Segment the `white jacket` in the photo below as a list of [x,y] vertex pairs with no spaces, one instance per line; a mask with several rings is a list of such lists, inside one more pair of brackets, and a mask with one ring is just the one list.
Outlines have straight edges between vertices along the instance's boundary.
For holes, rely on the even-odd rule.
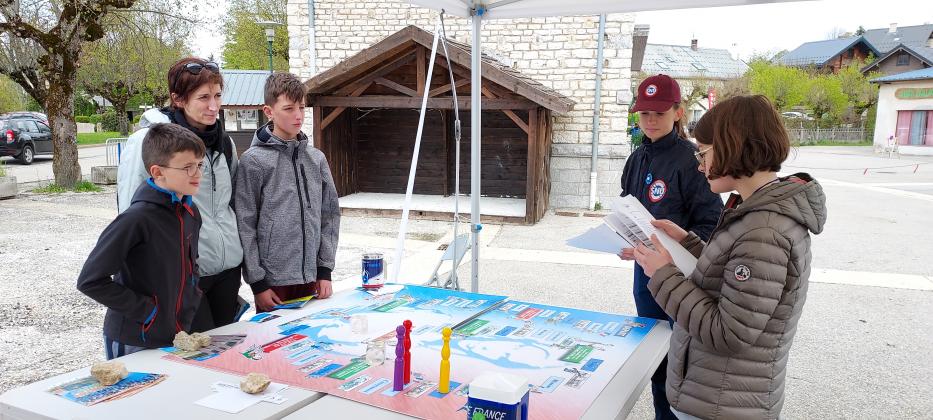
[[[204,171],[199,191],[193,199],[200,212],[202,219],[202,225],[200,230],[198,263],[200,276],[210,276],[240,265],[243,258],[243,251],[239,238],[236,219],[231,203],[234,179],[238,164],[237,154],[233,152],[230,168],[221,152],[210,153],[204,158]],[[149,173],[142,160],[142,142],[151,124],[172,122],[160,109],[150,109],[143,114],[139,123],[142,128],[131,135],[121,153],[117,179],[118,208],[121,213],[128,208],[138,187],[150,177]],[[232,140],[228,137],[232,150],[236,150]]]

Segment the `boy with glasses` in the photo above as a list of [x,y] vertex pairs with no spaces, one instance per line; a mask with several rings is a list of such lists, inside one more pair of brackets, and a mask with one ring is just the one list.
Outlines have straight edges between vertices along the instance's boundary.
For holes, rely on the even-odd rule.
[[197,260],[201,216],[192,199],[199,189],[203,172],[204,144],[193,132],[174,124],[155,124],[148,129],[142,144],[142,159],[150,176],[136,191],[129,207],[116,218],[102,233],[95,247],[91,252],[77,280],[78,290],[107,307],[103,329],[107,360],[146,349],[170,346],[177,332],[189,330],[201,301]]

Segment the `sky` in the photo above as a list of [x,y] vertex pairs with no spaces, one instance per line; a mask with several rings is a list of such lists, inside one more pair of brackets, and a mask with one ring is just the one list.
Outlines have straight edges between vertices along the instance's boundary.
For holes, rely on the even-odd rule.
[[[689,45],[692,38],[698,39],[699,47],[726,48],[742,59],[749,59],[752,55],[774,53],[784,49],[791,50],[805,42],[828,39],[832,33],[853,32],[861,25],[866,29],[887,28],[892,22],[905,27],[933,22],[933,0],[820,0],[814,1],[760,4],[756,5],[636,13],[635,24],[650,24],[649,43],[684,45]],[[223,42],[219,31],[200,31],[192,45],[196,54],[206,58],[213,52],[219,60]],[[220,17],[225,11],[225,3],[221,0],[213,13]]]
[[765,4],[716,8],[650,12],[636,14],[635,24],[650,24],[648,43],[690,45],[691,38],[696,38],[700,47],[722,48],[728,49],[744,60],[756,54],[764,54],[793,49],[805,42],[829,39],[833,32],[854,32],[860,25],[867,29],[888,28],[891,23],[896,23],[900,26],[909,26],[933,23],[933,1],[927,0],[822,0],[816,1]]

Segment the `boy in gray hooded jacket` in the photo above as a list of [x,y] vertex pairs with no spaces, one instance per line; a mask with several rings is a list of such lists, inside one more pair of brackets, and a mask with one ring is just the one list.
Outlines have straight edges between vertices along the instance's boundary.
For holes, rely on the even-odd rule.
[[339,231],[340,215],[337,192],[324,153],[310,145],[307,136],[301,132],[304,116],[304,98],[307,90],[297,77],[289,73],[275,73],[267,79],[264,90],[264,112],[270,121],[256,131],[250,148],[241,156],[235,184],[235,203],[239,233],[244,252],[244,277],[254,293],[257,311],[269,311],[284,301],[315,294],[321,299],[331,296],[331,273],[334,268]]

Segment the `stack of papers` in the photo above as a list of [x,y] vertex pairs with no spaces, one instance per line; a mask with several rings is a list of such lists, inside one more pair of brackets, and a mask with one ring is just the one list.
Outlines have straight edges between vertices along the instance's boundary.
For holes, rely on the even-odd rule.
[[215,382],[212,386],[214,393],[195,402],[195,404],[233,414],[237,413],[253,405],[263,401],[280,404],[287,399],[279,394],[282,390],[287,389],[287,385],[271,382],[266,390],[257,394],[249,394],[241,390],[238,385],[224,382]]
[[661,244],[671,255],[674,263],[684,274],[689,275],[696,267],[697,259],[676,241],[662,231],[655,229],[651,222],[654,218],[647,210],[634,196],[629,195],[624,197],[614,198],[612,202],[613,213],[609,214],[603,219],[604,223],[576,237],[569,239],[566,243],[573,247],[595,251],[617,254],[625,248],[635,248],[639,243],[651,249],[657,249],[651,239],[651,235],[656,235]]
[[311,300],[317,296],[315,295],[307,296],[290,300],[284,301],[281,304],[273,306],[273,309],[297,309],[302,307],[308,303]]
[[161,382],[165,379],[166,375],[160,374],[136,372],[130,372],[127,377],[112,385],[108,386],[102,385],[93,377],[85,377],[55,386],[49,392],[71,401],[89,406],[130,396]]

